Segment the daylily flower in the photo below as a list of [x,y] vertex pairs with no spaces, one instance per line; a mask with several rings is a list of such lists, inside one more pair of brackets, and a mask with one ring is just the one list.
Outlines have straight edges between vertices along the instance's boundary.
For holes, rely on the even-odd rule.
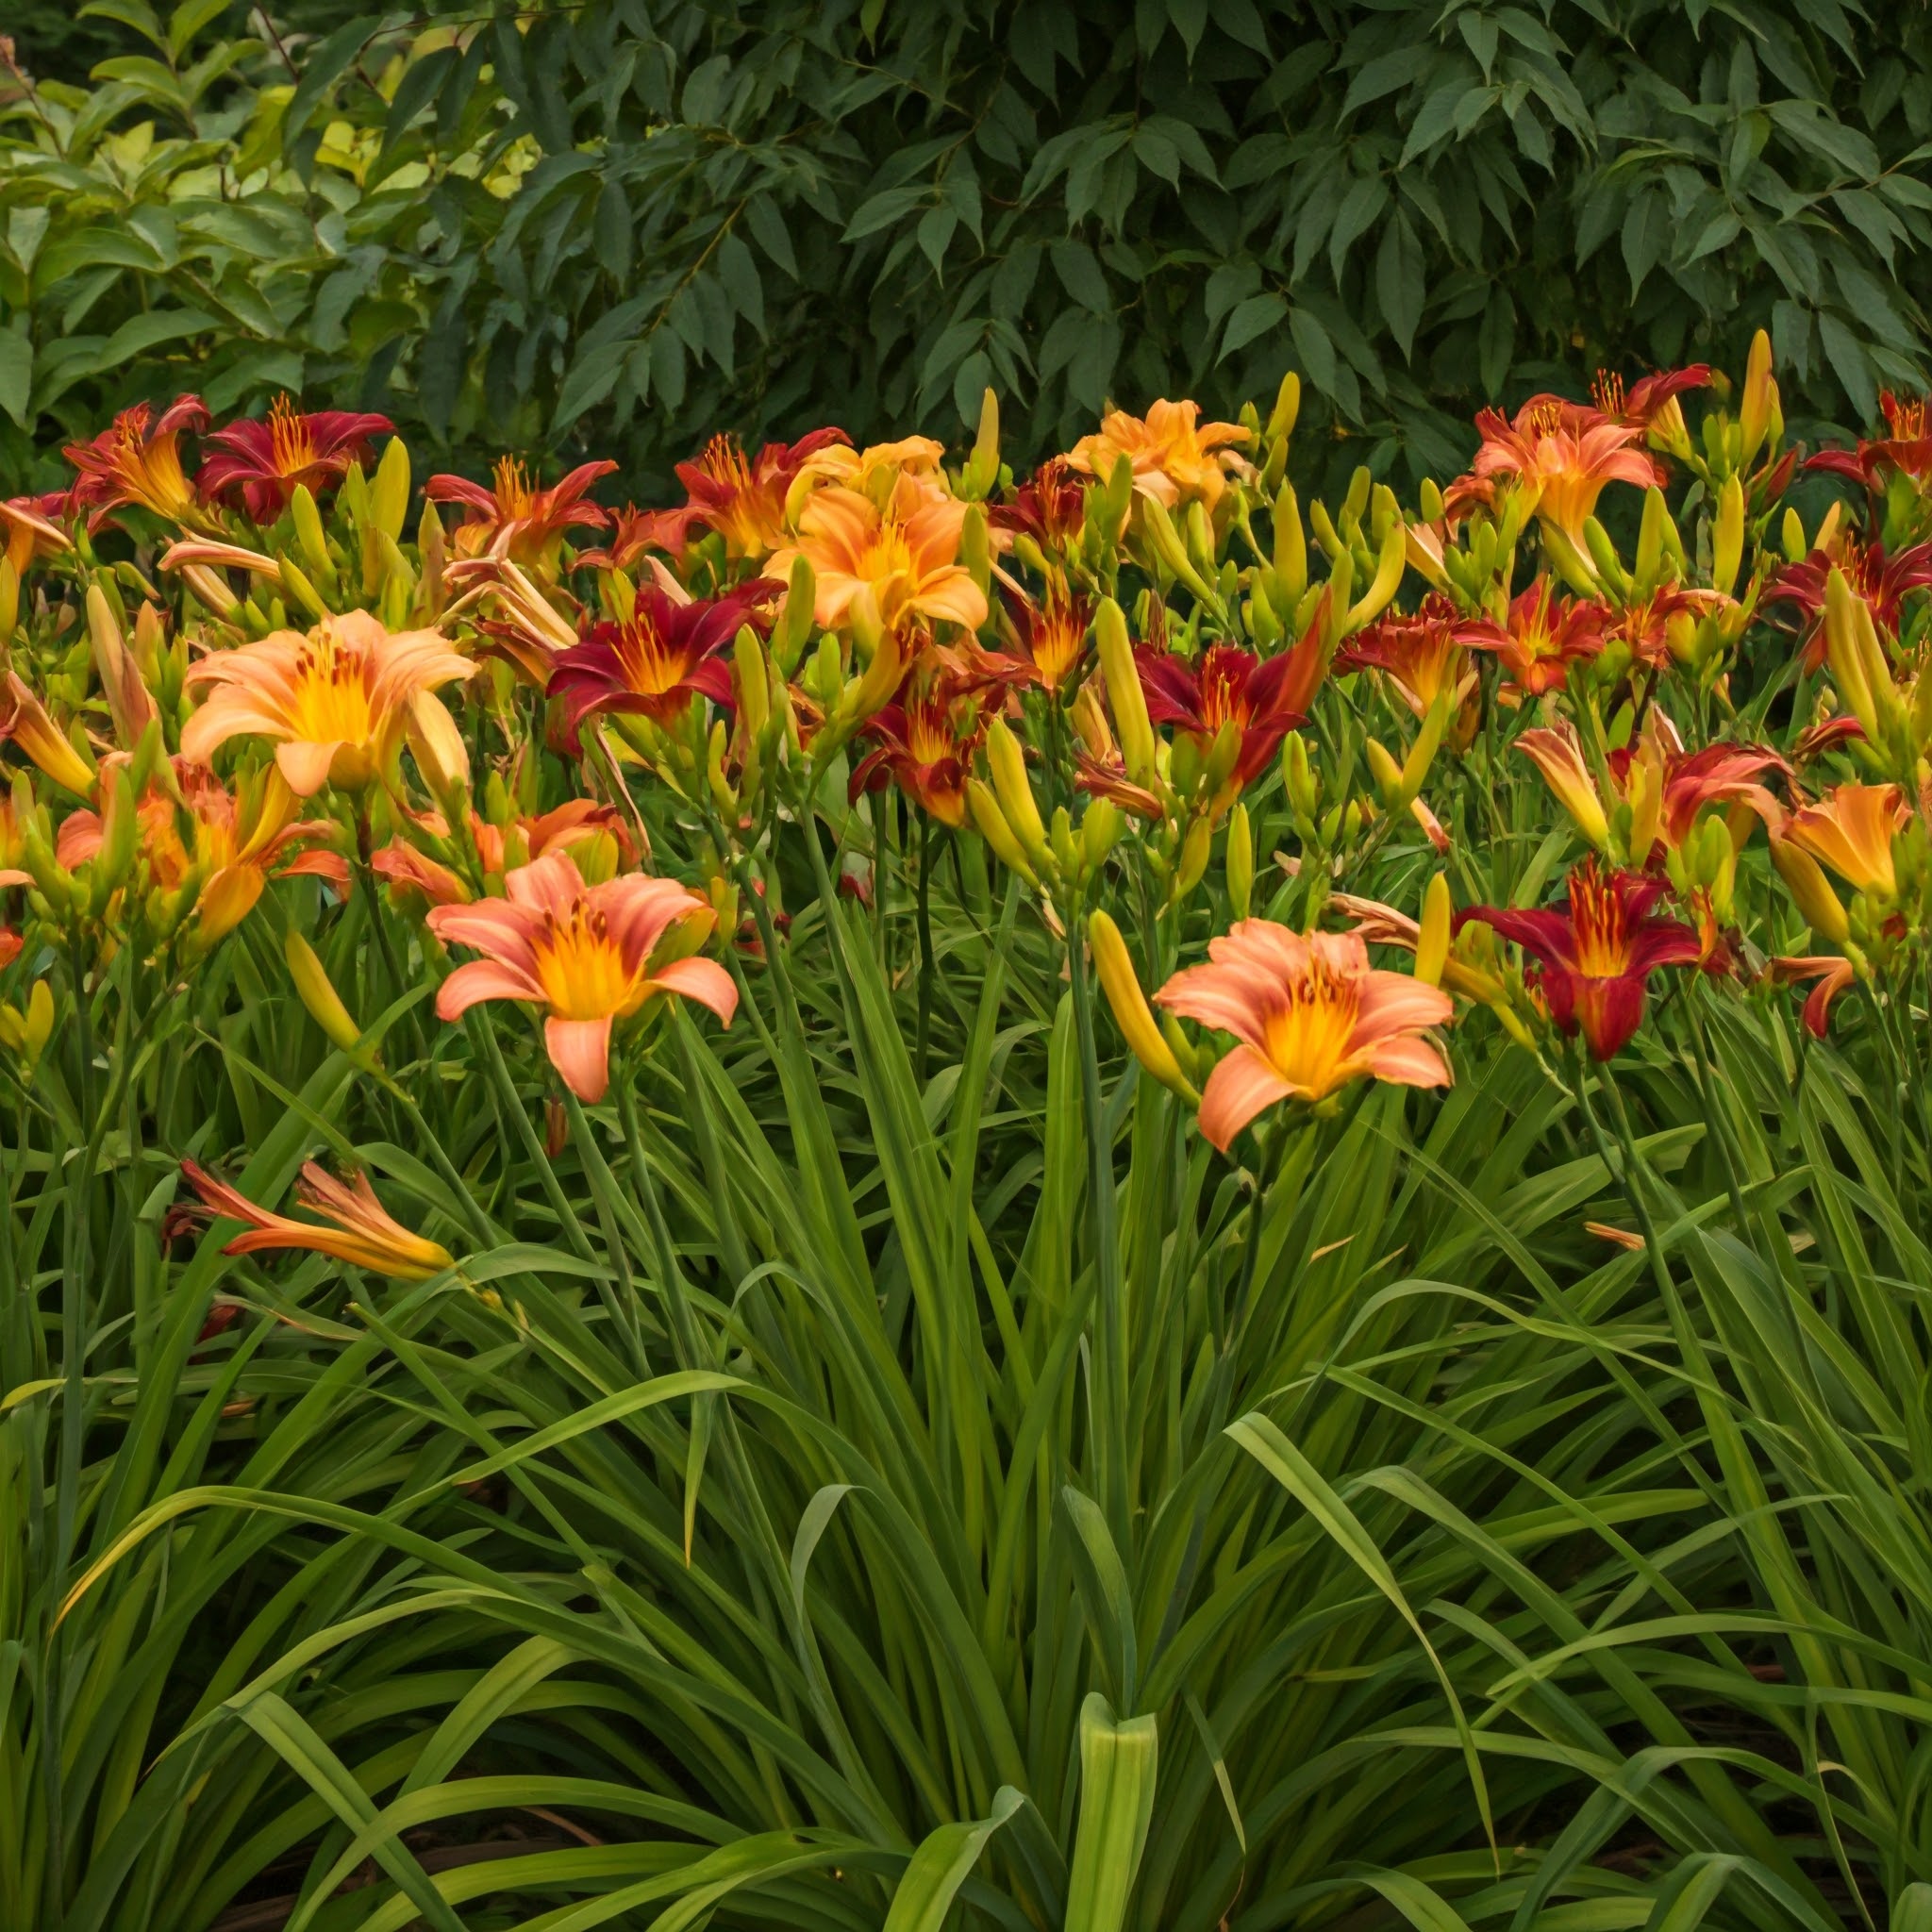
[[1199,406],[1192,401],[1156,400],[1143,420],[1118,409],[1104,415],[1100,430],[1082,439],[1064,459],[1074,469],[1103,483],[1109,479],[1123,456],[1131,463],[1135,490],[1170,508],[1199,500],[1211,514],[1224,492],[1230,468],[1240,469],[1242,463],[1224,446],[1247,441],[1249,433],[1237,423],[1198,423]]
[[1605,642],[1621,641],[1627,645],[1633,658],[1651,666],[1661,666],[1670,659],[1686,656],[1699,620],[1723,608],[1729,600],[1722,593],[1705,587],[1662,585],[1647,595],[1614,611]]
[[1591,659],[1601,652],[1612,612],[1599,602],[1557,595],[1552,580],[1542,577],[1516,597],[1508,607],[1505,623],[1486,625],[1481,635],[1476,634],[1481,619],[1460,630],[1461,642],[1495,651],[1510,687],[1530,697],[1564,686],[1571,663]]
[[1192,738],[1205,756],[1224,727],[1232,724],[1240,733],[1240,749],[1228,782],[1231,796],[1257,777],[1275,753],[1287,732],[1305,721],[1308,681],[1295,650],[1263,660],[1231,644],[1210,645],[1196,664],[1174,653],[1139,649],[1135,658],[1151,724],[1174,725]]
[[95,529],[118,508],[136,505],[172,522],[198,522],[196,494],[182,466],[178,439],[206,426],[209,413],[196,395],[180,396],[157,418],[148,403],[138,403],[118,414],[111,425],[88,443],[68,446],[64,453],[78,474],[70,497],[75,508],[89,509],[89,529]]
[[1708,387],[1711,372],[1708,364],[1698,364],[1669,372],[1656,372],[1632,384],[1626,396],[1621,375],[1600,370],[1592,384],[1592,395],[1599,410],[1610,421],[1645,432],[1653,446],[1680,451],[1689,440],[1677,397],[1689,390]]
[[1855,890],[1887,902],[1896,895],[1897,884],[1892,847],[1894,835],[1910,814],[1898,785],[1869,785],[1848,783],[1840,785],[1820,800],[1796,808],[1784,822],[1779,836],[1831,868]]
[[207,656],[191,667],[186,682],[212,693],[182,727],[182,755],[203,764],[232,736],[259,736],[276,743],[275,760],[297,796],[310,797],[330,783],[350,791],[367,784],[393,759],[419,707],[437,706],[436,686],[470,677],[475,667],[435,630],[391,633],[371,613],[356,610],[326,618],[306,635],[281,630],[257,641]]
[[1842,572],[1853,593],[1866,602],[1881,639],[1896,638],[1903,619],[1903,602],[1907,593],[1932,585],[1932,541],[1916,542],[1889,557],[1878,541],[1863,542],[1847,533],[1837,537],[1831,550],[1814,549],[1802,563],[1785,566],[1774,574],[1765,587],[1765,601],[1794,604],[1808,624],[1803,641],[1803,668],[1813,673],[1826,660],[1826,641],[1824,618],[1828,580],[1834,567]]
[[1805,468],[1840,475],[1874,491],[1881,491],[1889,473],[1903,474],[1921,486],[1932,475],[1932,425],[1928,425],[1928,406],[1925,397],[1902,399],[1889,390],[1880,392],[1879,403],[1890,433],[1884,439],[1861,440],[1854,450],[1824,449],[1807,458]]
[[1044,595],[1038,602],[1014,592],[1004,599],[1016,650],[1009,652],[978,652],[973,659],[973,669],[999,682],[1016,686],[1034,686],[1057,695],[1084,662],[1092,609],[1088,600],[1074,593],[1058,572],[1049,577]]
[[957,561],[968,506],[921,488],[913,477],[901,475],[884,510],[859,491],[830,484],[813,492],[800,515],[798,540],[771,557],[762,575],[781,585],[789,580],[793,558],[803,554],[811,564],[816,576],[815,619],[822,627],[836,627],[843,622],[860,587],[870,587],[886,627],[895,629],[911,618],[951,622],[974,632],[988,621],[988,601],[967,568]]
[[208,449],[194,485],[205,502],[240,500],[253,523],[269,525],[281,517],[297,485],[307,486],[313,495],[342,477],[351,462],[367,462],[371,437],[393,433],[393,423],[381,414],[335,411],[299,413],[290,396],[278,395],[266,420],[239,421],[207,436]]
[[0,501],[0,533],[5,537],[5,555],[18,576],[24,576],[33,562],[42,555],[57,555],[72,550],[72,539],[55,519],[70,513],[69,491],[57,491],[36,496],[22,496]]
[[582,526],[607,528],[611,514],[586,495],[590,486],[618,469],[615,461],[598,460],[579,465],[552,487],[536,487],[521,460],[505,455],[497,461],[490,489],[446,473],[431,476],[425,485],[425,496],[433,502],[462,504],[471,513],[452,533],[456,553],[460,558],[508,557],[527,568],[549,567],[567,529]]
[[756,607],[774,594],[775,586],[756,583],[716,599],[679,602],[653,584],[640,587],[631,617],[623,623],[600,622],[555,661],[547,691],[560,702],[568,741],[575,745],[583,720],[601,711],[638,715],[665,725],[683,716],[695,695],[727,707],[733,703],[731,666],[726,652],[741,625],[764,622]]
[[1688,924],[1651,913],[1665,882],[1621,870],[1604,874],[1593,856],[1569,874],[1566,910],[1478,907],[1461,915],[1457,924],[1479,920],[1540,962],[1535,980],[1557,1026],[1568,1036],[1581,1031],[1594,1058],[1607,1061],[1623,1049],[1642,1021],[1649,974],[1664,966],[1697,963],[1705,951],[1699,934]]
[[864,734],[875,741],[874,747],[853,771],[848,784],[851,800],[893,780],[921,808],[955,830],[964,825],[968,817],[967,791],[974,755],[984,733],[984,720],[977,701],[958,691],[928,660],[905,680],[897,699],[867,722]]
[[92,767],[52,720],[40,700],[16,672],[9,671],[0,697],[0,742],[12,741],[44,774],[64,789],[83,797],[92,795],[96,776]]
[[[346,861],[333,850],[298,850],[333,838],[339,829],[329,821],[295,821],[295,797],[276,766],[236,797],[206,766],[176,757],[171,765],[182,809],[160,785],[151,785],[136,806],[139,852],[151,886],[167,894],[194,885],[194,939],[208,947],[239,924],[259,899],[270,874],[320,876],[345,892],[350,879]],[[93,809],[79,809],[65,817],[57,834],[55,858],[69,872],[93,858],[105,841],[104,822]],[[183,841],[182,811],[192,831],[192,844]]]
[[1472,468],[1478,482],[1509,476],[1536,491],[1536,515],[1581,549],[1585,542],[1583,526],[1607,484],[1619,480],[1641,489],[1665,480],[1659,464],[1639,446],[1643,432],[1638,425],[1613,420],[1597,409],[1545,393],[1528,400],[1509,422],[1494,409],[1480,410],[1474,424],[1483,440]]
[[1486,620],[1463,616],[1447,596],[1432,592],[1425,596],[1414,614],[1388,613],[1346,641],[1336,658],[1339,672],[1372,668],[1384,672],[1415,716],[1425,717],[1445,687],[1453,692],[1452,703],[1459,703],[1476,680],[1474,672],[1466,668],[1466,648],[1490,646],[1496,627]]
[[731,975],[713,961],[684,956],[652,963],[675,927],[680,939],[708,931],[717,915],[705,899],[672,880],[631,874],[588,888],[569,854],[556,850],[507,876],[505,899],[437,908],[428,914],[429,929],[446,943],[466,945],[487,956],[458,968],[439,990],[438,1017],[453,1021],[480,1001],[508,998],[546,1008],[545,1038],[550,1058],[566,1084],[585,1102],[600,1101],[608,1088],[609,1041],[613,1021],[633,1015],[656,995],[670,994],[694,999],[729,1024],[739,997]]
[[1855,982],[1856,971],[1850,959],[1835,955],[1773,958],[1768,963],[1767,975],[1774,984],[1791,984],[1808,980],[1815,982],[1801,1009],[1802,1024],[1815,1038],[1824,1040],[1828,1034],[1830,1009],[1836,998]]
[[182,1172],[203,1202],[219,1217],[242,1222],[248,1230],[227,1242],[222,1252],[231,1255],[283,1249],[314,1251],[391,1278],[424,1281],[454,1265],[454,1257],[440,1244],[402,1226],[384,1209],[365,1176],[358,1174],[345,1185],[313,1161],[305,1163],[296,1189],[297,1203],[325,1217],[334,1225],[319,1225],[265,1210],[190,1159],[183,1159]]
[[[625,568],[647,544],[679,556],[687,546],[692,524],[711,529],[723,539],[727,558],[761,562],[785,541],[787,495],[809,458],[831,446],[850,446],[844,431],[828,426],[812,432],[794,443],[767,442],[750,463],[734,437],[714,436],[696,460],[676,464],[676,474],[688,491],[688,502],[680,509],[644,514],[627,526],[621,517],[619,535],[609,547],[609,567]],[[583,562],[605,563],[587,553]]]
[[1439,1049],[1419,1036],[1450,1021],[1454,1008],[1449,994],[1407,975],[1370,968],[1365,943],[1357,934],[1304,934],[1265,920],[1248,919],[1209,942],[1209,963],[1180,970],[1154,996],[1168,1010],[1233,1035],[1239,1043],[1215,1065],[1204,1090],[1199,1117],[1202,1133],[1224,1153],[1242,1127],[1267,1108],[1292,1097],[1315,1105],[1357,1078],[1369,1077],[1414,1087],[1449,1086],[1451,1074]]
[[920,497],[946,494],[941,475],[944,445],[933,438],[917,435],[855,451],[842,438],[823,443],[805,459],[788,495],[787,515],[795,520],[800,511],[803,493],[828,483],[854,490],[880,503],[899,492],[899,485],[909,478]]

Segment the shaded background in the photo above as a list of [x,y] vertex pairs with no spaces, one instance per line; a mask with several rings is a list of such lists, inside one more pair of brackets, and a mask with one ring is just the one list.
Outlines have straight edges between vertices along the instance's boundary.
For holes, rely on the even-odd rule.
[[1062,445],[1104,403],[1189,393],[1225,414],[1298,367],[1313,391],[1306,461],[1447,475],[1467,457],[1474,408],[1694,358],[1739,366],[1751,330],[1771,328],[1795,425],[1810,436],[1871,421],[1880,388],[1924,381],[1932,184],[1932,22],[1924,0],[1858,12],[1835,1],[1264,4],[1259,0],[773,0],[743,11],[713,0],[362,12],[340,0],[283,0],[278,7],[108,0],[69,19],[53,0],[8,8],[19,64],[0,136],[0,483],[58,482],[54,448],[133,397],[197,388],[221,410],[259,405],[286,387],[310,402],[384,408],[444,461],[476,468],[503,446],[558,459],[609,452],[641,495],[720,425],[754,438],[839,422],[861,439],[921,426],[955,439],[989,383],[1003,396],[1014,454]]

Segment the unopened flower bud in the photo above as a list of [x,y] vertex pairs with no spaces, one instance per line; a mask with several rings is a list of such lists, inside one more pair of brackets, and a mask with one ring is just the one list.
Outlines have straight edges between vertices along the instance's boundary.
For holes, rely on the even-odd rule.
[[1199,1097],[1182,1072],[1178,1059],[1157,1023],[1137,977],[1128,950],[1115,922],[1105,911],[1097,910],[1089,919],[1089,940],[1102,991],[1130,1050],[1143,1068],[1161,1084],[1193,1103]]
[[1007,820],[991,789],[981,779],[974,777],[968,780],[967,789],[968,808],[975,826],[1000,861],[1037,889],[1040,883],[1039,876]]
[[1246,919],[1249,915],[1255,871],[1254,842],[1249,815],[1244,805],[1238,802],[1230,812],[1224,859],[1226,883],[1231,908],[1236,919]]
[[308,940],[291,926],[285,941],[285,956],[295,990],[304,1007],[329,1041],[360,1064],[368,1065],[375,1056],[361,1045],[362,1031],[337,992],[318,955]]
[[1155,740],[1138,671],[1128,639],[1124,616],[1114,599],[1107,598],[1100,604],[1094,625],[1099,658],[1107,680],[1108,698],[1128,775],[1138,784],[1147,785],[1155,772]]
[[1414,972],[1416,978],[1433,986],[1441,986],[1448,959],[1451,936],[1451,894],[1446,874],[1435,873],[1425,890],[1418,935]]
[[1717,511],[1712,529],[1712,587],[1727,595],[1732,591],[1741,561],[1744,534],[1744,501],[1742,480],[1735,472],[1724,482],[1719,491]]

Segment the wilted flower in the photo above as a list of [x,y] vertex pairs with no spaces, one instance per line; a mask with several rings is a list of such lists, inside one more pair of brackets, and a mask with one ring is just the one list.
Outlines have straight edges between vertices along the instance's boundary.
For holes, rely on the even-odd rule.
[[1857,973],[1850,959],[1835,955],[1774,958],[1768,962],[1767,975],[1774,984],[1814,982],[1800,1013],[1804,1025],[1816,1039],[1824,1039],[1828,1034],[1830,1009],[1837,997],[1853,984]]
[[1266,920],[1248,919],[1209,942],[1209,963],[1178,971],[1156,994],[1157,1002],[1175,1013],[1233,1035],[1240,1043],[1216,1064],[1204,1091],[1199,1122],[1204,1135],[1223,1152],[1255,1115],[1287,1098],[1318,1103],[1355,1079],[1369,1077],[1425,1088],[1450,1085],[1451,1074],[1438,1048],[1418,1037],[1453,1017],[1450,996],[1407,975],[1370,968],[1364,941],[1356,934],[1305,936]]
[[631,616],[621,623],[598,622],[575,646],[558,657],[548,686],[549,694],[560,702],[567,737],[574,744],[584,719],[601,712],[640,715],[664,725],[681,717],[695,695],[722,705],[732,704],[731,665],[724,654],[742,625],[763,623],[756,608],[774,594],[775,586],[757,583],[718,598],[680,602],[653,584],[640,588]]
[[351,463],[367,461],[371,437],[393,433],[393,423],[380,414],[339,411],[299,412],[290,396],[278,395],[266,420],[239,421],[207,436],[208,450],[194,484],[205,502],[240,500],[253,523],[266,526],[280,518],[298,484],[318,494],[325,486],[340,480]]
[[1158,400],[1151,405],[1144,420],[1117,409],[1107,413],[1098,431],[1082,439],[1064,459],[1074,469],[1106,483],[1124,456],[1130,461],[1135,490],[1170,508],[1197,500],[1212,512],[1225,488],[1229,467],[1241,464],[1225,446],[1246,441],[1248,432],[1236,423],[1198,423],[1199,406],[1191,401]]
[[247,1231],[228,1241],[222,1252],[234,1255],[283,1248],[322,1253],[378,1274],[404,1280],[425,1280],[454,1265],[454,1257],[440,1244],[405,1228],[383,1208],[365,1176],[358,1174],[345,1185],[314,1162],[305,1163],[296,1189],[297,1203],[326,1217],[333,1225],[320,1225],[267,1211],[191,1160],[184,1159],[181,1170],[204,1203],[220,1217],[245,1223]]
[[782,585],[789,580],[793,560],[802,554],[816,574],[815,620],[824,627],[841,625],[859,589],[870,588],[886,626],[892,630],[910,618],[949,621],[974,632],[988,620],[988,601],[967,568],[958,562],[967,506],[921,487],[912,477],[901,475],[884,510],[858,491],[830,485],[814,491],[800,515],[797,542],[775,553],[767,562],[763,575]]
[[115,508],[136,505],[175,523],[196,521],[197,499],[181,462],[179,438],[205,427],[209,415],[197,395],[181,395],[157,418],[148,403],[137,403],[119,414],[110,427],[87,443],[68,446],[64,453],[78,474],[71,497],[75,508],[90,510],[89,528],[97,528]]
[[1619,480],[1641,489],[1663,482],[1663,473],[1654,458],[1639,447],[1643,431],[1636,425],[1612,419],[1597,409],[1545,393],[1526,401],[1511,422],[1493,409],[1479,411],[1474,424],[1483,440],[1472,470],[1479,483],[1510,476],[1536,492],[1535,514],[1580,547],[1584,542],[1584,525],[1606,485]]
[[550,1058],[569,1088],[587,1103],[601,1100],[608,1087],[609,1038],[614,1020],[630,1016],[660,993],[695,999],[728,1024],[737,1007],[737,989],[729,974],[713,961],[683,956],[653,965],[653,957],[675,927],[686,933],[708,930],[716,915],[704,898],[672,880],[631,874],[588,888],[569,854],[556,850],[507,876],[505,899],[435,908],[426,923],[445,943],[466,945],[486,956],[458,968],[442,985],[436,1003],[439,1018],[453,1021],[479,1002],[499,998],[531,1003],[546,1008],[545,1038]]
[[454,547],[460,558],[507,557],[527,568],[548,566],[567,529],[582,526],[606,528],[611,514],[586,495],[590,486],[617,470],[617,463],[603,459],[579,465],[552,487],[536,487],[522,460],[507,456],[498,458],[490,489],[452,475],[432,475],[425,485],[425,495],[432,502],[462,504],[471,513],[454,531]]
[[1541,964],[1535,979],[1557,1025],[1566,1035],[1581,1032],[1596,1059],[1608,1060],[1625,1045],[1642,1021],[1649,974],[1664,966],[1695,963],[1703,957],[1704,943],[1692,927],[1651,912],[1665,889],[1663,881],[1622,871],[1604,874],[1593,857],[1570,872],[1565,909],[1478,907],[1461,916],[1461,922],[1482,921],[1500,937],[1514,941]]
[[325,618],[306,636],[288,630],[200,658],[188,673],[188,684],[213,692],[182,728],[182,754],[203,764],[232,736],[259,736],[275,743],[277,763],[296,795],[309,797],[329,783],[351,790],[367,784],[395,757],[417,707],[436,705],[435,687],[470,676],[475,667],[434,630],[391,633],[375,615],[358,610]]
[[58,555],[73,549],[71,539],[56,519],[68,514],[71,508],[66,491],[36,496],[23,496],[0,501],[0,535],[4,535],[4,553],[18,577],[25,575],[33,562],[42,555]]

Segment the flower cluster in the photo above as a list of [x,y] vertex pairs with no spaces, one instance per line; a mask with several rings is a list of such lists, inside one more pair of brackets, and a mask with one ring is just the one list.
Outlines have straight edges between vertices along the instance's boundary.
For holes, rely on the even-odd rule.
[[[273,890],[276,927],[322,928],[361,892],[448,1024],[488,1001],[530,1008],[560,1084],[588,1105],[674,1001],[732,1022],[743,977],[786,932],[803,850],[830,895],[929,890],[946,863],[970,900],[1004,867],[1082,972],[1085,944],[1128,1044],[1221,1146],[1282,1106],[1323,1111],[1360,1079],[1434,1088],[1452,1077],[1442,1029],[1474,1007],[1534,1049],[1574,1036],[1600,1061],[1629,1049],[1659,972],[1700,999],[1807,984],[1806,1024],[1824,1036],[1834,998],[1862,983],[1882,1010],[1905,1000],[1932,924],[1932,447],[1922,405],[1886,396],[1883,439],[1807,456],[1787,439],[1763,337],[1736,389],[1702,365],[1481,414],[1469,470],[1405,503],[1362,469],[1339,502],[1303,499],[1289,478],[1300,385],[1290,375],[1269,414],[1207,424],[1190,401],[1123,412],[1024,476],[1005,463],[992,397],[963,459],[924,436],[859,449],[835,427],[748,453],[722,435],[678,472],[684,502],[647,509],[599,500],[615,466],[589,461],[550,485],[508,457],[488,484],[440,475],[414,489],[408,454],[380,415],[273,409],[217,428],[196,397],[132,408],[69,457],[67,490],[0,505],[0,732],[9,781],[0,804],[0,966],[21,988],[0,1009],[0,1048],[25,1079],[55,1029],[54,961],[130,958],[166,985],[225,941]],[[309,949],[296,989],[345,1051],[359,1039]],[[1786,497],[1800,469],[1844,491],[1812,529]],[[1429,886],[1412,912],[1362,890],[1383,870]],[[323,1191],[314,1201],[351,1223],[369,1204]]]

